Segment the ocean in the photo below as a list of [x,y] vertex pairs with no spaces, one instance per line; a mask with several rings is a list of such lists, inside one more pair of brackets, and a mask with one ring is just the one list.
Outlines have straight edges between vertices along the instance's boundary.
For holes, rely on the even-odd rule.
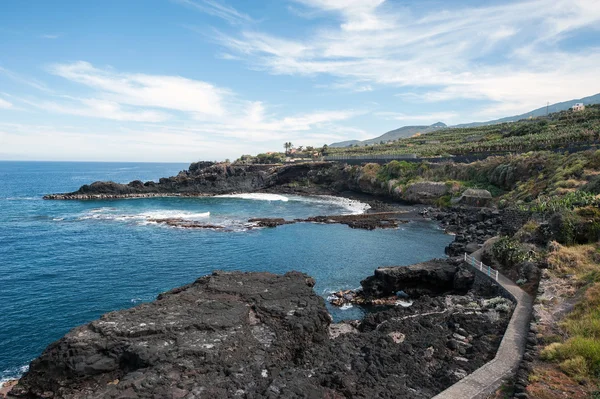
[[[20,376],[27,369],[27,365],[50,344],[78,325],[94,320],[104,313],[152,300],[160,293],[188,283],[215,270],[269,271],[275,274],[297,269],[316,278],[315,292],[325,297],[332,291],[354,288],[378,266],[405,265],[444,256],[444,248],[453,239],[431,222],[412,222],[395,229],[367,231],[336,224],[328,225],[301,223],[273,228],[249,228],[247,220],[253,217],[283,217],[288,219],[322,215],[362,213],[368,206],[357,201],[333,197],[308,197],[261,194],[199,198],[159,198],[87,201],[42,201],[43,194],[74,191],[84,184],[99,180],[110,180],[123,183],[138,179],[144,181],[174,175],[187,168],[188,164],[141,163],[20,162],[0,162],[0,382]],[[226,230],[184,229],[156,224],[153,219],[178,217],[226,226]],[[335,320],[359,318],[362,314],[360,309],[352,308],[344,310],[329,308]]]

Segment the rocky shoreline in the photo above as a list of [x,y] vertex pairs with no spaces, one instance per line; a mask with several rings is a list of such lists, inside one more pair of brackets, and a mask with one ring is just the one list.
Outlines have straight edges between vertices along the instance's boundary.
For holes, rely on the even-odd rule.
[[375,306],[363,319],[332,324],[324,302],[312,289],[315,281],[303,273],[291,272],[281,275],[266,273],[217,272],[160,295],[156,301],[125,310],[108,313],[92,323],[76,328],[46,349],[12,390],[8,398],[129,398],[274,397],[297,398],[394,397],[429,398],[476,369],[493,357],[510,317],[511,304],[486,282],[476,278],[476,274],[448,260],[438,260],[413,266],[381,269],[361,283],[365,294],[372,299],[385,297],[399,290],[412,293],[412,306]]
[[[332,324],[323,299],[313,292],[314,281],[308,276],[294,271],[281,276],[268,273],[215,273],[160,295],[156,301],[130,309],[106,314],[96,321],[77,328],[47,348],[10,392],[9,398],[146,398],[257,397],[314,398],[385,397],[430,398],[493,358],[511,314],[512,305],[495,285],[460,265],[460,260],[451,258],[405,267],[381,268],[361,282],[362,290],[334,293],[330,298],[335,305],[362,306],[369,310],[364,319]],[[348,184],[346,167],[328,163],[274,167],[237,167],[202,162],[172,178],[144,183],[137,181],[125,185],[99,181],[72,193],[46,195],[45,199],[75,200],[219,195],[240,191],[309,195],[330,194],[352,197],[376,194]],[[345,224],[353,228],[392,228],[410,220],[431,219],[456,238],[445,251],[452,256],[479,249],[484,242],[507,225],[504,211],[457,206],[441,211],[434,207],[398,211],[398,205],[382,197],[368,197],[373,210],[361,215],[320,216],[295,220],[260,218],[247,221],[258,227],[271,227],[300,222]],[[156,223],[185,228],[222,228],[180,219],[156,219]]]

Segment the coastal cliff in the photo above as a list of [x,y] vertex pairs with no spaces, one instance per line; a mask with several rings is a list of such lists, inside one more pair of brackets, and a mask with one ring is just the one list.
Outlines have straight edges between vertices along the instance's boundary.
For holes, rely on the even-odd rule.
[[[405,287],[438,296],[422,296],[410,306],[387,306],[374,309],[361,320],[332,324],[323,299],[313,292],[314,280],[302,273],[292,272],[281,275],[266,273],[217,272],[160,295],[155,301],[126,310],[108,313],[98,320],[76,328],[46,349],[12,390],[8,398],[202,398],[206,397],[223,398],[348,398],[352,397],[411,398],[429,398],[476,369],[493,357],[510,316],[510,308],[502,298],[490,299],[489,293],[474,283],[473,274],[445,261],[436,261],[414,267],[387,268],[362,283],[371,288],[377,279],[391,291]],[[429,270],[432,278],[417,282],[425,269]],[[458,293],[452,287],[457,278],[462,282]],[[448,288],[443,293],[432,285],[441,284]]]
[[96,182],[80,187],[76,192],[46,195],[44,199],[75,200],[126,198],[168,196],[205,196],[236,193],[261,192],[270,192],[294,194],[337,194],[348,191],[376,196],[413,203],[434,204],[445,196],[458,193],[457,189],[442,182],[417,180],[400,187],[397,180],[389,180],[377,174],[378,165],[370,164],[360,167],[330,162],[315,162],[286,165],[239,165],[227,163],[198,162],[191,164],[188,170],[181,171],[178,175],[153,181],[143,182],[138,180],[125,184],[110,182]]
[[596,170],[599,164],[600,152],[586,151],[567,155],[543,152],[491,157],[467,164],[449,162],[418,162],[392,161],[385,165],[373,164],[355,165],[333,162],[313,162],[284,165],[273,165],[200,162],[192,163],[187,170],[181,171],[178,175],[153,181],[143,182],[138,180],[125,184],[110,182],[96,182],[80,187],[76,192],[46,195],[45,199],[90,199],[165,196],[197,196],[255,192],[266,192],[312,194],[337,194],[347,191],[372,195],[398,201],[444,206],[459,204],[474,206],[488,206],[493,203],[531,202],[539,197],[561,196],[577,187],[595,194],[600,192]]

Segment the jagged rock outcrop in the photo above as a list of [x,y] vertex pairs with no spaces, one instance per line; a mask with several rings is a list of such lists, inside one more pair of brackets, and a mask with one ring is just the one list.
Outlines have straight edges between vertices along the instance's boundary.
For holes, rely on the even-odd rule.
[[289,368],[302,359],[308,347],[314,344],[323,344],[328,338],[329,317],[322,298],[312,292],[313,279],[301,273],[291,272],[281,276],[268,273],[218,273],[198,279],[193,283],[160,295],[156,301],[126,310],[109,313],[94,322],[77,328],[47,348],[40,357],[32,362],[30,369],[11,392],[15,397],[30,398],[50,397],[57,398],[131,398],[252,397],[261,392],[267,392],[272,382],[278,379],[292,398],[304,390],[315,392],[299,375],[296,381],[293,375],[280,376],[279,372],[286,364]]
[[142,182],[138,180],[125,184],[110,182],[95,182],[89,185],[85,185],[73,193],[46,195],[44,199],[85,199],[131,197],[146,197],[170,195],[193,196],[226,194],[230,193],[263,191],[275,187],[284,186],[304,181],[310,182],[314,185],[334,185],[343,180],[338,173],[343,169],[340,165],[324,162],[305,163],[289,165],[239,165],[224,163],[199,162],[191,164],[189,169],[169,178],[162,178],[157,182],[150,181]]
[[404,291],[409,297],[419,297],[424,295],[435,296],[450,293],[464,294],[472,287],[475,277],[473,273],[443,259],[439,259],[420,263],[405,267],[381,267],[375,270],[374,275],[367,278],[361,282],[364,297],[384,297],[393,295],[400,291]]
[[240,165],[225,163],[198,162],[190,165],[189,169],[169,178],[162,178],[157,182],[150,181],[144,182],[138,180],[125,184],[110,182],[96,182],[84,186],[72,193],[45,195],[45,199],[106,199],[126,197],[187,196],[197,196],[249,192],[267,192],[313,194],[334,194],[349,190],[362,193],[415,203],[433,204],[441,197],[450,193],[451,189],[445,183],[425,181],[411,183],[402,189],[381,181],[373,174],[369,164],[359,167],[331,162],[315,162],[284,165]]
[[92,323],[76,328],[46,349],[12,390],[8,398],[42,399],[121,398],[287,398],[429,398],[481,366],[493,357],[510,315],[509,310],[499,311],[489,307],[483,296],[473,291],[464,296],[442,297],[422,297],[410,307],[392,306],[367,314],[363,320],[332,325],[323,300],[310,289],[314,282],[309,276],[296,272],[277,275],[266,273],[217,272],[187,285],[160,295],[156,301],[126,310],[108,313]]

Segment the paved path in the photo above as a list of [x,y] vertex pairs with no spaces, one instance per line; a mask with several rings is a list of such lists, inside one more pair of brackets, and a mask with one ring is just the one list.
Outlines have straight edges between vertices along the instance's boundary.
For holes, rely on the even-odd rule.
[[[481,399],[486,398],[499,388],[504,380],[515,373],[520,363],[525,349],[533,301],[532,297],[506,277],[499,275],[498,283],[515,297],[517,304],[497,352],[495,358],[444,391],[437,395],[432,399]],[[479,250],[471,255],[479,259]]]

